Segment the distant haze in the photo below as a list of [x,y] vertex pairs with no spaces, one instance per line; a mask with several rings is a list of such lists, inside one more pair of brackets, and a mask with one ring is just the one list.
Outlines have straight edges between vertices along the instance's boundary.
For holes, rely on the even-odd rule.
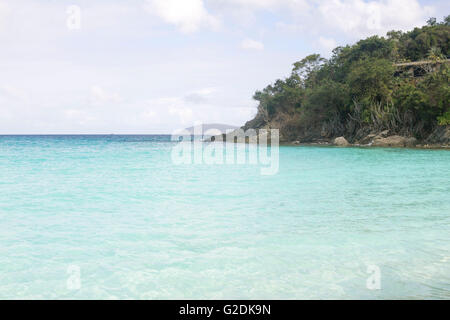
[[196,126],[198,127],[193,126],[185,129],[187,131],[192,134],[194,134],[194,128],[199,131],[203,134],[209,130],[217,130],[221,132],[219,133],[225,133],[230,130],[234,130],[239,128],[239,127],[231,125],[221,124],[215,123],[213,124],[203,124]]

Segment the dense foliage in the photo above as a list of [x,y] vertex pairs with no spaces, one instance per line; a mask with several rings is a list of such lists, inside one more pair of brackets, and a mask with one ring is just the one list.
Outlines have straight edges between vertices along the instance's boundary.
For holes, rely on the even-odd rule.
[[[352,135],[362,128],[379,129],[388,129],[417,136],[424,135],[437,125],[450,124],[450,89],[449,85],[450,65],[444,61],[450,57],[449,39],[450,31],[450,15],[439,23],[433,18],[429,20],[427,25],[408,32],[394,31],[388,32],[386,37],[375,36],[362,40],[351,46],[339,47],[334,50],[330,59],[325,59],[316,54],[311,55],[295,63],[291,75],[284,80],[280,80],[255,93],[254,97],[259,103],[259,114],[267,122],[285,114],[298,130],[310,127],[320,127],[329,135],[343,134]],[[435,67],[419,77],[398,74],[396,63],[418,61],[423,60],[436,61]]]

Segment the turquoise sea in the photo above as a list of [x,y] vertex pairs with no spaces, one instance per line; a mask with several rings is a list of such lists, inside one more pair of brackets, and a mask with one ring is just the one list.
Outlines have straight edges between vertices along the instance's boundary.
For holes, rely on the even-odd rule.
[[379,149],[281,146],[279,152],[279,173],[274,175],[261,175],[259,166],[247,164],[193,164],[175,165],[170,157],[174,144],[167,136],[0,136],[0,299],[247,299],[435,299],[450,299],[450,150]]

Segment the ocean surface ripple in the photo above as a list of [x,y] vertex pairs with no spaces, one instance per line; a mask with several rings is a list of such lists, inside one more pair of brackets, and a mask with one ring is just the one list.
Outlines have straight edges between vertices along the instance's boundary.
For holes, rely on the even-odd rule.
[[[0,136],[0,299],[367,299],[450,299],[450,151],[436,150],[337,148],[327,147],[280,147],[279,173],[271,176],[260,175],[260,167],[248,164],[176,165],[170,160],[173,143],[165,136]],[[379,270],[379,289],[369,288],[373,269]],[[79,270],[79,286],[73,286],[74,270]]]

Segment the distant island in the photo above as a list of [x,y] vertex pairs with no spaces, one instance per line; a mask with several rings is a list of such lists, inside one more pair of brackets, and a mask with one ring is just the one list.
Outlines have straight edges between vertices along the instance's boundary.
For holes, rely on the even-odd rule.
[[239,127],[233,125],[214,123],[210,123],[212,124],[200,124],[197,126],[192,126],[185,129],[184,130],[189,133],[189,134],[194,135],[196,130],[201,134],[205,134],[209,131],[216,133],[222,133],[222,134],[233,130],[238,128]]
[[450,75],[449,56],[450,14],[440,23],[434,18],[429,19],[426,25],[408,32],[391,31],[384,37],[374,36],[361,40],[352,46],[338,47],[334,49],[331,58],[325,59],[317,54],[313,54],[293,64],[291,75],[283,80],[280,79],[254,94],[253,98],[259,102],[258,111],[255,118],[245,124],[241,129],[280,129],[280,142],[299,144],[306,143],[325,144],[406,147],[410,146],[433,147],[450,147]]

